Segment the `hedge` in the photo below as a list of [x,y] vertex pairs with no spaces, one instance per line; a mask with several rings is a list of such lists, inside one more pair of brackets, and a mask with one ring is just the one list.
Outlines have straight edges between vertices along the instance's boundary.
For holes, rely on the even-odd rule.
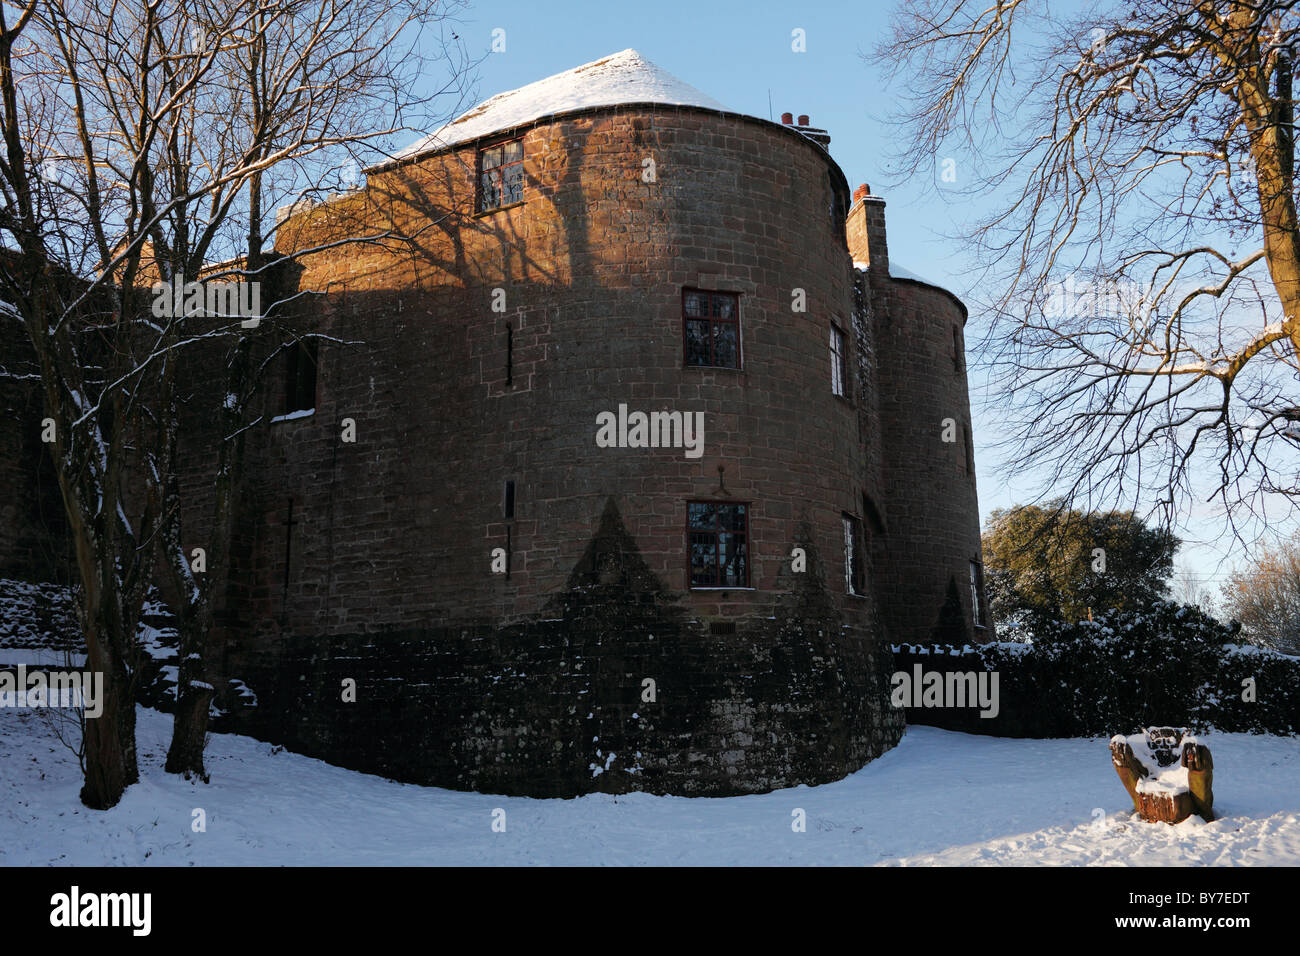
[[1196,607],[1163,602],[1143,612],[1114,612],[1092,621],[1055,625],[1031,645],[1005,642],[974,646],[895,645],[895,671],[913,675],[916,663],[925,671],[997,673],[998,715],[982,718],[977,707],[907,707],[907,722],[975,733],[1012,737],[1069,737],[1129,734],[1151,725],[1185,726],[1200,731],[1300,734],[1300,658],[1234,642],[1238,630],[1205,615]]

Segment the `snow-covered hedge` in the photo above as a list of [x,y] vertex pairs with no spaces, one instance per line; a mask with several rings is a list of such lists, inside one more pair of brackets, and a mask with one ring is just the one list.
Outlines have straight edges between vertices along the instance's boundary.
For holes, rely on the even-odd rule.
[[925,671],[986,671],[998,673],[998,716],[982,719],[975,708],[908,707],[907,721],[965,731],[1013,737],[1069,737],[1133,733],[1147,725],[1185,726],[1202,731],[1300,734],[1300,659],[1234,642],[1237,632],[1191,606],[1162,603],[1144,612],[1105,614],[1093,622],[1061,624],[1031,645],[1002,643],[963,648],[905,645],[895,647],[896,669],[910,672],[918,662]]
[[47,648],[76,651],[82,649],[82,640],[71,589],[62,585],[33,583],[14,579],[0,578],[0,648]]

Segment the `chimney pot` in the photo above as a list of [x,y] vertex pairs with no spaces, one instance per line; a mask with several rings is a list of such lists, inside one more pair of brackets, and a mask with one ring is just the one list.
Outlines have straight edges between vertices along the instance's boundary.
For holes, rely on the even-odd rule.
[[854,200],[855,202],[871,194],[868,184],[863,183],[857,187],[854,193]]
[[803,127],[809,126],[809,117],[807,114],[803,114],[798,117],[798,125]]
[[784,112],[781,117],[781,121],[783,125],[793,125],[793,114],[789,112]]

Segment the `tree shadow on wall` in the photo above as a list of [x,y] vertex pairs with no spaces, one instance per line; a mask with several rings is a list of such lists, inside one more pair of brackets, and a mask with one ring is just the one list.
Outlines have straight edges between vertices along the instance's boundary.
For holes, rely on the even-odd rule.
[[[639,603],[654,602],[668,594],[662,583],[646,564],[634,540],[627,530],[614,499],[610,497],[606,501],[597,529],[569,576],[565,590],[585,595],[585,601],[620,603]],[[561,601],[568,601],[569,594],[559,596]]]
[[930,639],[932,643],[963,645],[968,641],[968,632],[965,617],[955,576],[950,576],[945,601],[939,612],[938,618],[930,633]]

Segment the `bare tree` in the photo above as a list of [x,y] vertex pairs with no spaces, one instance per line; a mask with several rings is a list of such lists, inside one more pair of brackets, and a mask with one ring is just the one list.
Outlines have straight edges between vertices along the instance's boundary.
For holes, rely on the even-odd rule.
[[1216,610],[1215,598],[1212,590],[1204,584],[1204,579],[1190,565],[1182,564],[1175,572],[1171,586],[1172,598],[1179,603],[1198,606],[1204,612],[1213,615]]
[[[296,338],[302,333],[277,321],[276,282],[265,282],[279,263],[264,254],[264,243],[274,237],[275,227],[264,220],[279,202],[348,187],[350,174],[414,117],[427,127],[430,106],[444,92],[454,92],[465,71],[464,60],[449,52],[444,34],[422,52],[411,41],[430,40],[427,29],[449,16],[443,9],[407,0],[354,0],[346,4],[317,0],[292,3],[247,3],[248,24],[233,32],[216,19],[226,7],[215,3],[192,41],[196,54],[216,56],[220,80],[203,116],[218,133],[196,140],[205,157],[200,178],[243,167],[244,209],[237,205],[238,190],[221,197],[240,213],[223,217],[201,209],[196,217],[205,238],[236,222],[246,227],[245,253],[227,268],[202,270],[206,255],[177,256],[169,275],[218,281],[226,276],[257,283],[271,294],[265,317],[283,337]],[[215,691],[206,674],[206,644],[215,609],[213,582],[221,582],[228,565],[237,481],[242,467],[244,435],[254,424],[246,411],[268,361],[252,366],[252,335],[233,336],[223,366],[219,422],[228,439],[219,447],[215,465],[206,571],[197,576],[182,540],[180,489],[173,469],[159,469],[170,478],[163,496],[170,521],[164,532],[165,568],[174,594],[182,595],[177,714],[165,769],[207,778],[202,759],[210,704]],[[176,226],[168,237],[174,254],[182,251],[176,240],[187,232],[180,217],[191,211],[177,206]],[[430,66],[442,60],[443,87],[421,91],[420,80],[439,75]],[[388,232],[381,236],[351,236],[350,241],[402,240]],[[195,166],[177,155],[169,165],[191,172]],[[174,462],[178,432],[172,428],[167,455]],[[180,420],[174,403],[166,420]],[[291,256],[300,257],[316,250],[298,248]]]
[[[81,798],[89,807],[111,807],[138,775],[134,746],[135,639],[145,593],[160,570],[180,604],[181,661],[177,718],[167,769],[200,774],[212,686],[206,679],[204,647],[213,616],[214,586],[227,561],[243,434],[251,426],[246,409],[259,379],[247,356],[254,335],[281,335],[274,322],[225,311],[207,315],[178,304],[168,291],[228,277],[250,285],[266,278],[266,210],[288,195],[329,188],[362,155],[384,154],[395,136],[429,125],[428,106],[465,74],[456,44],[445,40],[447,5],[389,0],[249,0],[231,5],[195,0],[131,3],[30,0],[11,27],[0,6],[0,83],[5,151],[0,168],[0,235],[18,248],[0,258],[0,297],[11,302],[37,354],[56,468],[80,578],[79,609],[91,669],[107,673],[104,715],[86,724],[86,782]],[[202,575],[181,544],[195,533],[183,526],[178,472],[178,369],[185,354],[215,348],[224,362],[209,400],[227,438],[217,450]],[[435,66],[448,67],[447,86],[428,86]]]
[[1293,3],[1268,0],[1157,0],[1091,4],[1061,16],[1043,0],[908,0],[875,57],[911,90],[898,119],[905,133],[903,172],[940,168],[942,158],[958,158],[994,212],[970,230],[983,267],[988,321],[982,352],[1009,426],[1008,469],[1035,468],[1066,497],[1153,505],[1170,522],[1199,497],[1216,498],[1233,522],[1297,506],[1300,453],[1300,234],[1297,230],[1292,83],[1298,18]]
[[1262,546],[1248,566],[1233,573],[1222,589],[1225,614],[1241,622],[1244,637],[1253,643],[1294,654],[1300,654],[1300,538],[1294,537],[1275,547]]

